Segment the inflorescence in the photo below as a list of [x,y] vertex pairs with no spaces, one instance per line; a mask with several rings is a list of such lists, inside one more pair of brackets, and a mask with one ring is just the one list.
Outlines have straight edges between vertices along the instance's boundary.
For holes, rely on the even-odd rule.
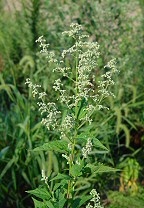
[[89,201],[93,202],[93,204],[92,206],[89,202],[88,205],[85,207],[88,208],[103,208],[103,206],[101,206],[100,202],[100,198],[99,193],[96,193],[98,192],[94,189],[92,190],[91,190],[90,194],[92,197],[93,198]]
[[[56,67],[52,71],[60,73],[64,77],[70,80],[73,90],[74,91],[69,91],[65,88],[64,84],[60,78],[54,81],[53,88],[59,94],[58,99],[60,103],[66,106],[67,109],[66,114],[61,120],[61,113],[54,102],[45,102],[46,92],[40,92],[41,86],[39,85],[33,84],[29,78],[25,82],[31,90],[33,97],[37,97],[39,101],[37,104],[39,106],[39,110],[43,116],[42,120],[42,124],[46,126],[48,130],[57,129],[61,134],[61,138],[67,138],[70,142],[68,146],[69,150],[72,150],[74,144],[73,144],[71,139],[74,135],[74,129],[82,127],[86,122],[92,123],[92,115],[95,110],[108,109],[107,107],[102,104],[103,99],[109,96],[114,96],[114,94],[110,91],[110,87],[114,85],[115,83],[112,77],[117,72],[115,59],[112,59],[105,67],[107,72],[101,76],[101,81],[99,81],[96,90],[94,83],[95,78],[93,76],[93,81],[91,81],[92,76],[92,72],[96,69],[97,65],[97,61],[100,55],[98,42],[86,42],[85,39],[89,36],[82,33],[82,26],[75,23],[70,24],[70,30],[63,32],[63,35],[67,35],[75,40],[75,43],[70,48],[66,49],[61,53],[61,56],[58,61],[54,52],[48,50],[49,44],[46,44],[46,40],[41,36],[35,41],[39,43],[40,48],[40,52],[46,55],[48,62],[53,62]],[[93,202],[92,206],[90,202],[85,208],[103,208],[100,204],[100,198],[98,193],[93,189],[90,193],[92,196],[91,202]],[[86,146],[81,149],[83,159],[86,159],[90,153],[92,149],[92,141],[90,137],[87,140]],[[69,67],[65,66],[65,61],[67,57],[71,57],[72,62],[76,66]],[[62,156],[66,159],[68,164],[71,164],[71,159],[72,155],[67,155],[63,154]],[[42,169],[42,179],[46,184],[48,179],[45,175],[45,173]],[[82,116],[80,116],[79,109],[83,111]],[[80,165],[80,161],[76,161],[76,164]],[[81,103],[85,103],[83,107]]]
[[[67,35],[75,39],[75,44],[68,49],[63,51],[61,57],[61,61],[57,60],[54,51],[48,51],[49,44],[46,44],[46,40],[41,36],[36,40],[41,48],[40,53],[44,53],[49,62],[53,62],[57,65],[54,70],[60,73],[64,76],[68,78],[72,81],[72,85],[74,85],[74,93],[72,94],[68,93],[65,88],[60,78],[55,81],[53,87],[54,90],[59,93],[59,98],[58,98],[61,103],[65,104],[68,109],[72,109],[78,106],[78,105],[84,98],[87,102],[91,99],[91,104],[87,104],[84,110],[85,112],[85,117],[80,118],[81,122],[88,121],[90,125],[92,121],[91,116],[95,110],[108,109],[107,107],[102,105],[102,100],[109,96],[114,96],[114,94],[109,90],[110,86],[114,85],[114,82],[112,78],[113,74],[117,72],[115,59],[111,60],[105,67],[106,68],[112,69],[101,76],[102,80],[99,81],[97,93],[95,94],[94,84],[91,82],[90,77],[92,71],[96,68],[97,64],[97,60],[100,54],[99,50],[99,46],[97,42],[86,42],[85,39],[88,36],[82,33],[82,26],[75,23],[70,24],[70,30],[62,33],[65,35]],[[37,94],[41,102],[38,102],[39,108],[41,114],[47,113],[46,117],[42,119],[42,123],[50,130],[50,128],[56,128],[58,123],[57,119],[59,118],[60,111],[57,110],[55,103],[47,103],[47,104],[43,101],[43,97],[46,96],[46,92],[39,92],[40,85],[34,85],[29,78],[25,81],[31,89],[32,87],[32,94],[34,98]],[[76,77],[75,79],[70,76],[73,69],[69,67],[64,66],[64,62],[67,55],[71,55],[75,60],[75,71]],[[74,126],[76,117],[75,118],[68,115],[64,120],[61,127],[62,135],[65,135],[63,130],[68,128],[72,128],[72,124]]]
[[[66,137],[74,128],[79,115],[70,113],[68,111],[78,108],[83,99],[87,103],[83,109],[83,116],[79,118],[80,125],[86,122],[92,123],[91,116],[95,110],[108,109],[106,106],[102,105],[102,100],[109,96],[114,96],[114,94],[110,91],[110,87],[115,84],[112,78],[113,74],[117,72],[115,59],[112,59],[104,68],[110,70],[101,76],[102,80],[98,82],[97,94],[95,94],[94,84],[91,80],[91,75],[92,71],[96,68],[97,64],[97,60],[100,54],[99,50],[99,46],[97,42],[86,42],[85,39],[89,36],[82,33],[82,26],[75,23],[70,24],[70,30],[63,32],[63,34],[73,38],[76,42],[69,49],[63,50],[60,61],[58,61],[55,55],[54,51],[48,51],[49,44],[46,44],[46,40],[41,35],[36,42],[38,42],[41,49],[39,52],[45,54],[49,62],[54,62],[56,66],[53,71],[59,72],[63,76],[68,78],[71,82],[74,90],[73,93],[69,93],[66,89],[60,78],[54,81],[53,88],[59,95],[58,100],[67,107],[68,113],[64,118],[61,123],[59,122],[61,113],[57,108],[56,103],[52,102],[45,103],[44,98],[47,94],[44,92],[40,92],[41,85],[33,84],[29,78],[25,82],[32,90],[33,97],[38,97],[39,101],[37,104],[39,106],[39,110],[43,116],[42,122],[47,128],[49,130],[57,128],[57,130],[61,132],[61,138]],[[85,159],[91,151],[92,143],[89,137],[87,142],[86,147],[82,148],[82,154]],[[74,60],[75,64],[75,68],[67,67],[64,64],[67,56],[71,56]],[[73,69],[74,71],[75,77],[71,77]]]

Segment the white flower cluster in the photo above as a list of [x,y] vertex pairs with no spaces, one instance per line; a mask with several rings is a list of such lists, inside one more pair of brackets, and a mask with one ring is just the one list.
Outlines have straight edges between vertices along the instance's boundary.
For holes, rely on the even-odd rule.
[[113,74],[117,72],[118,70],[116,68],[116,63],[115,59],[113,59],[103,68],[109,68],[112,70],[107,72],[101,76],[104,80],[100,81],[99,80],[99,84],[98,88],[101,88],[97,91],[103,96],[103,98],[109,97],[107,96],[111,96],[115,97],[115,95],[111,92],[110,92],[108,88],[110,87],[108,86],[111,86],[115,84],[115,83],[112,79]]
[[[68,77],[70,73],[70,67],[62,67],[58,66],[54,69],[53,70],[54,73],[56,71],[62,73],[63,76]],[[61,62],[62,64],[62,61]]]
[[38,104],[40,108],[39,107],[39,111],[41,111],[41,115],[42,114],[46,112],[46,114],[47,114],[45,118],[42,118],[42,122],[41,120],[42,124],[44,124],[47,128],[49,131],[52,126],[52,129],[54,129],[58,126],[58,122],[57,120],[58,114],[62,113],[59,111],[57,111],[56,106],[56,104],[54,103],[50,103],[50,102],[46,104],[43,101],[41,102],[36,103]]
[[61,34],[66,34],[70,37],[76,38],[78,36],[79,38],[79,33],[82,29],[82,26],[76,23],[72,23],[70,26],[71,30],[67,31],[65,31]]
[[25,84],[28,84],[28,87],[32,89],[32,96],[35,97],[37,95],[41,96],[41,94],[39,95],[38,87],[39,88],[42,86],[40,85],[33,84],[29,78],[27,78]]
[[64,154],[62,154],[62,158],[63,157],[67,160],[67,164],[70,164],[71,160],[71,154],[68,156]]
[[[73,165],[72,156],[71,154],[67,155],[66,154],[62,154],[62,158],[63,157],[67,160],[67,164],[70,164],[72,162]],[[68,148],[71,152],[73,144],[71,143],[68,144]]]
[[[109,89],[110,86],[114,85],[114,82],[112,78],[113,75],[117,70],[115,66],[116,64],[115,59],[111,60],[105,67],[106,68],[112,69],[101,76],[102,80],[103,81],[99,81],[98,89],[96,94],[94,94],[94,85],[91,79],[91,72],[96,69],[97,64],[97,60],[100,54],[99,51],[99,46],[97,42],[87,42],[83,39],[89,36],[82,33],[82,26],[76,23],[72,23],[70,26],[70,30],[62,33],[66,34],[71,37],[74,38],[75,42],[69,49],[63,51],[59,62],[55,57],[55,53],[52,51],[48,52],[48,44],[46,44],[46,40],[41,35],[36,42],[40,43],[41,53],[45,53],[49,61],[55,63],[55,67],[54,71],[60,72],[63,76],[67,77],[71,83],[71,90],[69,87],[68,91],[64,88],[63,84],[60,78],[55,81],[53,87],[55,91],[59,93],[58,99],[62,103],[67,106],[68,111],[71,110],[75,113],[71,116],[67,115],[62,123],[60,131],[64,137],[66,131],[70,132],[74,125],[75,121],[79,120],[80,126],[82,126],[85,122],[89,122],[90,125],[92,121],[91,116],[95,110],[108,109],[108,108],[102,105],[103,99],[109,96],[115,96]],[[43,96],[45,96],[45,93],[39,93],[38,91],[39,85],[33,85],[28,78],[26,82],[32,89],[32,93],[35,98],[36,94],[43,102],[38,102],[39,108],[42,114],[46,115],[47,112],[47,117],[42,119],[42,123],[46,125],[49,130],[51,126],[54,129],[57,125],[57,117],[60,112],[56,110],[56,107],[54,103],[45,104],[43,101]],[[75,66],[65,66],[65,58],[71,59]],[[85,100],[85,104],[83,106],[83,100]],[[87,153],[83,153],[87,158]],[[85,149],[82,150],[85,151]]]
[[91,124],[92,120],[90,118],[95,109],[99,109],[97,110],[105,109],[109,110],[110,109],[106,107],[101,104],[102,100],[109,96],[114,96],[114,95],[109,89],[110,86],[114,85],[114,82],[112,78],[113,74],[118,71],[117,70],[115,66],[116,64],[115,59],[111,60],[105,67],[109,68],[112,70],[108,72],[107,72],[101,77],[103,80],[99,82],[98,89],[98,93],[94,95],[94,86],[92,82],[90,80],[90,75],[92,71],[96,68],[97,64],[97,58],[98,60],[100,54],[99,51],[99,46],[97,42],[86,42],[81,40],[87,36],[81,34],[82,27],[79,27],[79,25],[75,23],[75,24],[70,25],[71,29],[70,31],[65,31],[64,34],[67,34],[72,37],[76,40],[74,45],[68,49],[63,51],[62,55],[63,59],[67,54],[69,54],[76,59],[76,65],[75,69],[77,74],[77,77],[75,81],[74,79],[75,89],[75,95],[71,96],[63,96],[63,100],[67,103],[67,107],[71,109],[72,108],[78,105],[78,104],[83,98],[87,101],[91,100],[90,99],[94,101],[94,104],[92,104],[86,107],[85,112],[85,117],[81,118],[80,120],[84,121],[84,120],[89,122]]
[[45,181],[46,185],[48,181],[48,177],[46,175],[45,177],[45,172],[46,171],[42,170],[42,176],[41,181]]
[[47,49],[49,45],[50,44],[46,44],[46,40],[42,37],[44,36],[40,36],[35,42],[41,43],[39,45],[41,49],[40,52],[41,53],[46,53],[47,54],[48,53],[48,49]]
[[45,116],[45,118],[42,118],[42,124],[43,124],[48,128],[46,129],[50,130],[50,128],[55,129],[58,125],[58,116],[61,112],[57,110],[56,105],[55,103],[51,102],[50,102],[46,104],[43,99],[44,96],[46,96],[46,93],[44,92],[40,92],[39,93],[38,88],[42,87],[40,85],[36,85],[32,83],[30,79],[29,78],[27,79],[26,80],[25,84],[28,84],[28,87],[32,88],[32,93],[33,97],[38,96],[38,99],[42,100],[39,102],[37,102],[38,107],[39,105],[39,111],[41,112],[41,116],[43,113]]
[[61,79],[57,79],[57,81],[56,79],[53,85],[54,90],[59,92],[60,94],[58,98],[56,99],[58,100],[62,103],[66,104],[68,108],[70,100],[68,100],[68,96],[67,95],[66,90],[62,89],[63,84],[61,83]]
[[82,99],[80,98],[84,98],[87,100],[89,99],[91,95],[90,93],[93,92],[93,85],[89,79],[91,71],[96,67],[97,63],[97,59],[99,56],[99,45],[96,43],[84,42],[82,43],[81,41],[81,52],[78,57],[79,61],[78,68],[78,73],[77,86],[76,86],[78,89],[77,101],[75,102],[77,102]]
[[108,63],[104,68],[108,67],[108,68],[112,69],[113,73],[114,73],[118,71],[116,67],[116,59],[112,59],[112,60],[108,62]]
[[69,129],[73,128],[73,126],[74,120],[72,116],[68,115],[67,114],[62,124],[62,128],[65,129]]
[[56,58],[55,59],[55,55],[54,51],[48,51],[49,44],[46,44],[46,41],[43,36],[40,36],[35,42],[39,43],[39,47],[41,48],[40,53],[41,53],[45,54],[47,59],[48,59],[49,62],[57,63],[58,62]]
[[97,194],[97,192],[94,188],[90,193],[91,196],[92,194],[92,199],[89,201],[91,201],[95,204],[93,205],[92,206],[89,202],[88,205],[85,207],[88,208],[104,208],[104,207],[100,205],[100,197],[98,192]]
[[56,91],[60,91],[60,87],[64,84],[61,83],[61,79],[57,79],[57,81],[56,79],[53,85],[54,90]]
[[92,143],[90,138],[88,138],[87,142],[85,147],[82,148],[82,154],[84,158],[87,158],[92,149]]
[[63,121],[60,127],[61,137],[61,138],[66,136],[67,135],[67,131],[68,133],[73,129],[74,125],[74,118],[70,115],[66,115],[66,116]]
[[47,52],[47,56],[46,57],[48,60],[48,62],[57,63],[59,61],[55,58],[56,56],[54,52],[55,51],[49,51],[51,52]]

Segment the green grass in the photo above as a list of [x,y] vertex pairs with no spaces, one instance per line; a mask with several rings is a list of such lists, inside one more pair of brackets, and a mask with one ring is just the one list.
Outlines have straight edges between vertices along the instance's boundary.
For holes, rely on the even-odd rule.
[[143,191],[134,196],[128,196],[123,194],[119,192],[113,192],[109,193],[109,196],[108,197],[110,201],[110,206],[109,204],[108,208],[140,208],[144,207],[144,189]]

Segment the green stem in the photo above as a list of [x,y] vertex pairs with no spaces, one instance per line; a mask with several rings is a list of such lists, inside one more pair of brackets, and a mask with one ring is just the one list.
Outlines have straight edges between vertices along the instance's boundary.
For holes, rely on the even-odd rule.
[[[75,147],[76,142],[75,140],[77,133],[77,128],[75,124],[75,131],[72,143],[73,143],[70,156],[69,170],[69,174],[70,176],[70,171],[72,167],[74,159]],[[76,93],[75,91],[76,95],[77,98],[78,90],[77,84],[78,80],[78,59],[77,44],[77,40],[76,42],[76,50],[75,65],[75,71],[76,69],[75,76],[75,81],[74,81],[76,85]],[[71,192],[72,184],[73,180],[72,183],[69,179],[68,183],[67,198],[67,199],[71,199],[69,198],[73,197],[73,194],[69,193]],[[75,109],[76,109],[75,112],[75,119],[77,119],[77,106],[76,104]]]
[[[75,77],[76,75],[76,96],[77,98],[78,90],[78,85],[77,87],[78,79],[78,57],[77,44],[77,40],[75,44],[76,44],[76,63],[75,64],[76,72]],[[76,108],[75,113],[75,119],[77,119],[77,105],[74,107]]]

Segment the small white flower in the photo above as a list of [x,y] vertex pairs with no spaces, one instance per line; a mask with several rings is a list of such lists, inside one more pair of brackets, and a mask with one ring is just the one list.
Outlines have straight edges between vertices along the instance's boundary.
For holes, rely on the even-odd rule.
[[98,194],[97,192],[94,188],[90,193],[90,194],[92,197],[93,198],[89,201],[93,202],[93,204],[92,206],[89,202],[88,205],[87,204],[86,208],[104,208],[102,205],[101,207],[100,200],[99,192]]
[[62,154],[62,158],[63,157],[67,160],[67,164],[70,164],[70,157],[71,155],[68,156],[64,154]]
[[82,154],[84,158],[87,158],[92,149],[92,143],[90,138],[88,138],[87,142],[85,147],[82,148]]
[[72,143],[69,143],[68,145],[68,149],[71,150],[72,150]]
[[45,176],[45,172],[46,171],[42,170],[42,176],[41,181],[43,181],[44,180],[47,185],[48,179],[48,178],[49,177]]

